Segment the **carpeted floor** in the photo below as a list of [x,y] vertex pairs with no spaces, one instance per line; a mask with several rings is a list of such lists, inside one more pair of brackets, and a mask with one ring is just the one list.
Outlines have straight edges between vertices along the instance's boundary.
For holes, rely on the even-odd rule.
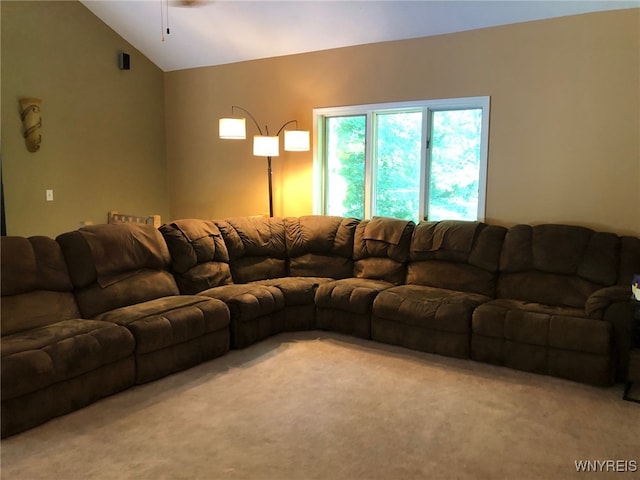
[[[576,460],[621,460],[614,468],[632,470],[640,461],[640,404],[621,401],[622,385],[604,389],[474,362],[431,355],[324,332],[286,333],[159,381],[136,387],[24,433],[1,441],[2,480],[75,479],[438,479],[561,479],[585,476],[576,472]],[[596,478],[639,478],[640,472],[611,473],[611,463],[603,464]]]

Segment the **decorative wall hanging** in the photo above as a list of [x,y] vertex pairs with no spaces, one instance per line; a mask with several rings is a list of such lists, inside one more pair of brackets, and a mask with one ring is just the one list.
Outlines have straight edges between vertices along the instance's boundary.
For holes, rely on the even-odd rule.
[[41,110],[40,106],[43,100],[36,98],[22,98],[19,100],[20,106],[20,114],[23,125],[23,135],[25,139],[26,147],[29,152],[35,152],[39,150],[41,141],[42,139],[40,130],[42,125],[41,116]]

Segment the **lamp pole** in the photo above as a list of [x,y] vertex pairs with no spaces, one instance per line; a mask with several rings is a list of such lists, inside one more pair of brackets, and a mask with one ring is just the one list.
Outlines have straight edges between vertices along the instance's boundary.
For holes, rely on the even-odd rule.
[[272,181],[272,157],[267,155],[268,177],[268,184],[269,206],[269,216],[272,217],[274,216],[273,205]]

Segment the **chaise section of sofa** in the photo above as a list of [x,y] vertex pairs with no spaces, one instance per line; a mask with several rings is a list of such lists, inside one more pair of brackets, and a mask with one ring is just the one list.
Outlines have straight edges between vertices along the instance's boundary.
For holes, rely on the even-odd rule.
[[[614,318],[607,319],[609,305],[624,296],[623,304],[629,305],[631,277],[624,281],[621,277],[620,238],[615,234],[599,232],[583,227],[566,225],[516,225],[509,229],[502,249],[496,299],[479,306],[473,314],[472,358],[532,372],[547,374],[593,384],[606,385],[612,382],[615,363],[613,352],[615,341],[613,330]],[[626,281],[625,292],[614,286]]]
[[370,220],[363,220],[357,226],[354,233],[353,258],[353,276],[325,283],[319,286],[315,298],[318,327],[350,334],[364,338],[371,338],[371,315],[373,303],[377,295],[382,291],[404,283],[406,275],[406,265],[412,234],[415,226],[415,222],[383,217],[375,217]]
[[495,298],[499,259],[506,228],[475,222],[453,221],[430,222],[419,222],[415,228],[410,245],[406,284],[390,288],[379,293],[374,301],[371,327],[372,339],[423,351],[464,358],[470,356],[471,320],[475,308]]
[[174,278],[168,270],[170,261],[168,248],[159,231],[152,226],[136,224],[115,224],[90,226],[58,236],[75,290],[75,295],[82,316],[126,327],[135,339],[136,383],[143,383],[189,367],[224,354],[229,350],[229,310],[224,302],[201,296],[180,295]]
[[1,237],[1,299],[2,409],[2,437],[17,433],[86,405],[100,398],[125,389],[134,384],[135,376],[134,352],[135,344],[133,337],[126,328],[109,322],[82,319],[73,294],[73,288],[60,247],[53,239],[45,237]]

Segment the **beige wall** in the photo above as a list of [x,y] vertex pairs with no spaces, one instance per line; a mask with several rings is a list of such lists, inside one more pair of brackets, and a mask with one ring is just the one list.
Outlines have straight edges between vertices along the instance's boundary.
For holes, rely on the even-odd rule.
[[[485,95],[491,96],[491,120],[488,168],[487,221],[500,224],[556,222],[585,225],[604,230],[640,235],[640,9],[632,9],[554,19],[421,39],[384,43],[169,73],[165,77],[170,216],[211,218],[267,213],[266,160],[251,156],[251,141],[238,142],[217,139],[217,118],[229,115],[232,103],[249,109],[259,121],[274,129],[293,117],[299,119],[303,128],[311,129],[313,107]],[[289,153],[274,159],[275,215],[300,215],[312,213],[312,153]]]
[[[266,160],[251,155],[251,142],[222,141],[217,138],[217,119],[230,113],[231,104],[246,107],[273,130],[289,119],[297,118],[303,128],[311,129],[313,107],[483,95],[491,95],[491,115],[486,220],[499,224],[565,222],[640,236],[640,9],[591,14],[406,41],[391,42],[205,68],[163,73],[78,2],[1,2],[2,117],[1,150],[8,233],[17,235],[56,234],[78,227],[81,221],[104,222],[108,210],[142,214],[160,213],[164,219],[187,217],[215,218],[267,213]],[[312,214],[312,153],[284,153],[273,161],[276,215]],[[22,137],[17,101],[22,95],[43,97],[43,143],[39,153],[27,153]],[[116,57],[119,49],[131,53],[132,71],[118,71]],[[46,188],[54,189],[55,202],[45,202]]]
[[[1,1],[2,44],[1,49],[2,84],[1,88],[2,114],[1,151],[8,235],[55,235],[78,227],[82,221],[105,223],[109,209],[126,213],[168,215],[164,118],[163,72],[137,51],[78,2],[13,2]],[[42,97],[42,143],[40,151],[31,154],[25,148],[17,101],[22,96]],[[128,71],[118,70],[117,56],[120,49],[130,53],[132,69]],[[45,202],[46,188],[54,189],[54,202]]]

